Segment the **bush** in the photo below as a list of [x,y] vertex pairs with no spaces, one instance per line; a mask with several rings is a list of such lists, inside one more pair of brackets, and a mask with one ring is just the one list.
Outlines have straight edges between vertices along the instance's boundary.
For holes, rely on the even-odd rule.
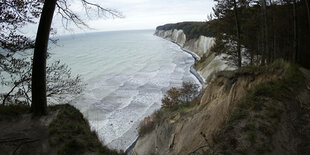
[[182,101],[187,103],[188,102],[189,102],[196,97],[199,92],[199,86],[198,84],[194,84],[190,82],[184,82],[183,81],[182,86],[180,89],[181,95],[181,99]]
[[174,113],[185,113],[194,105],[199,104],[200,99],[201,98],[197,97],[199,92],[199,85],[189,82],[183,82],[181,88],[172,87],[171,89],[167,91],[162,100],[162,107],[161,109],[156,111],[150,116],[145,117],[143,121],[140,122],[139,127],[139,136],[143,136],[149,133],[155,129],[156,125],[160,124]]
[[154,117],[148,116],[144,118],[144,120],[140,122],[139,129],[139,135],[141,136],[145,135],[145,134],[150,132],[155,128],[155,124],[153,119],[152,118]]
[[173,87],[169,90],[168,90],[164,96],[164,98],[162,100],[162,107],[165,108],[171,108],[176,105],[180,103],[181,101],[181,94],[180,90],[174,87]]
[[103,154],[114,155],[123,154],[113,150],[111,150],[102,144],[99,140],[97,134],[93,131],[91,131],[90,127],[87,120],[83,117],[82,113],[71,105],[66,104],[64,105],[57,105],[49,107],[49,111],[53,113],[57,113],[57,117],[53,120],[49,126],[48,131],[49,137],[49,144],[53,147],[57,148],[57,154]]
[[6,119],[8,118],[12,118],[20,116],[23,114],[28,113],[30,110],[30,106],[23,104],[11,104],[7,105],[0,105],[0,120]]
[[180,104],[188,103],[189,102],[197,96],[199,92],[199,85],[189,82],[183,82],[181,88],[177,88],[173,87],[169,90],[167,91],[162,100],[162,108],[167,109],[171,108]]

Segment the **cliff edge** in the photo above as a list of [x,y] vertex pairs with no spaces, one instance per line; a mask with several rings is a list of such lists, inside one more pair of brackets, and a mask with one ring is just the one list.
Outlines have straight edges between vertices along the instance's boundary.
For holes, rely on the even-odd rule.
[[[210,51],[211,47],[214,45],[215,37],[214,39],[212,34],[207,36],[196,34],[198,35],[191,36],[193,35],[187,36],[183,29],[175,29],[175,27],[164,28],[160,26],[155,30],[155,35],[173,42],[180,46],[182,49],[186,51],[191,53],[196,60],[203,64],[201,65],[195,65],[195,68],[202,77],[207,80],[207,83],[215,73],[224,70],[231,70],[235,69],[234,67],[230,66],[228,66],[226,62],[222,59],[225,55],[224,54],[216,55]],[[202,61],[198,61],[201,60],[202,58]],[[202,66],[204,67],[199,67]]]
[[33,117],[31,113],[29,113],[30,107],[26,105],[18,104],[4,106],[0,104],[0,151],[0,155],[6,155],[10,154],[17,155],[53,155],[58,154],[62,155],[67,154],[103,154],[114,155],[123,154],[113,150],[111,150],[101,144],[96,133],[90,129],[88,122],[78,110],[72,106],[67,104],[63,105],[48,106],[49,114],[41,117]]
[[310,72],[306,70],[280,60],[274,63],[264,67],[244,67],[235,71],[226,71],[217,73],[215,78],[208,85],[197,100],[188,108],[179,110],[163,109],[155,113],[154,121],[156,125],[152,131],[140,137],[133,150],[133,154],[137,155],[156,154],[176,154],[180,155],[185,154],[305,154],[310,151],[309,143],[310,139],[310,102]]

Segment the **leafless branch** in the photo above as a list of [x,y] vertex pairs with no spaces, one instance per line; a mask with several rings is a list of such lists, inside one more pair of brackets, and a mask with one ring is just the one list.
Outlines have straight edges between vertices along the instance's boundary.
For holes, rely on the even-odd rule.
[[[84,21],[79,15],[69,8],[69,6],[66,0],[58,0],[56,4],[57,8],[58,8],[57,13],[61,16],[62,24],[64,28],[68,29],[69,22],[70,23],[72,23],[77,27],[81,29],[86,28],[90,29],[90,28],[87,23],[84,22]],[[100,5],[95,3],[92,3],[86,0],[81,0],[81,2],[84,8],[86,14],[89,19],[91,18],[90,13],[88,13],[92,10],[96,10],[97,14],[97,15],[99,18],[106,17],[119,18],[123,18],[123,16],[119,11],[112,9],[104,8]]]

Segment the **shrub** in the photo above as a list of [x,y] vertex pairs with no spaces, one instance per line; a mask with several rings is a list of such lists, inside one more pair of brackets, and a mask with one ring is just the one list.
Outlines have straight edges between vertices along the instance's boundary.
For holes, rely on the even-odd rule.
[[154,120],[153,122],[153,117],[149,116],[145,117],[143,121],[140,122],[139,129],[139,135],[141,136],[145,135],[145,134],[150,132],[154,129],[155,125]]
[[181,100],[183,100],[183,102],[187,102],[185,103],[189,102],[196,97],[199,92],[199,86],[198,84],[194,84],[190,82],[183,82],[182,85],[181,89],[180,87],[181,96]]
[[105,146],[100,142],[96,133],[90,129],[88,122],[78,110],[70,105],[66,104],[64,105],[57,105],[49,107],[49,111],[53,113],[57,113],[57,117],[53,120],[49,126],[48,131],[49,137],[49,144],[53,147],[57,148],[57,154],[105,154],[114,155],[123,154],[113,150],[111,150]]
[[16,117],[21,116],[21,115],[29,112],[30,110],[30,106],[23,104],[10,104],[8,105],[0,105],[0,120],[2,120]]
[[172,88],[167,91],[162,100],[162,107],[161,109],[156,111],[150,116],[145,117],[144,120],[141,121],[139,125],[139,135],[142,136],[154,130],[156,126],[157,125],[164,121],[167,117],[170,117],[173,113],[177,112],[178,113],[185,113],[194,105],[199,104],[200,99],[201,98],[197,97],[199,93],[199,85],[189,82],[183,82],[181,88],[172,87]]
[[167,109],[171,108],[180,104],[188,103],[189,102],[197,96],[199,92],[199,85],[189,82],[183,82],[181,88],[177,88],[173,87],[169,90],[167,91],[162,100],[162,108]]
[[180,103],[181,101],[181,94],[180,90],[174,87],[173,87],[169,90],[168,90],[164,96],[164,98],[162,100],[162,107],[166,109],[169,108],[171,108],[176,105]]

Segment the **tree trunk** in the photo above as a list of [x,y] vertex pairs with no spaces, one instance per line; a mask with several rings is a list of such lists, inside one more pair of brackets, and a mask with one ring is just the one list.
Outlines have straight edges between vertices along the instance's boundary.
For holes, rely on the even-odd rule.
[[266,0],[261,0],[262,9],[263,23],[263,42],[262,61],[262,65],[264,65],[266,60],[266,56],[269,55],[268,37],[268,30],[267,19],[267,15]]
[[294,33],[293,44],[293,51],[292,62],[295,63],[297,62],[298,48],[298,36],[297,32],[298,34],[297,22],[296,7],[296,0],[294,0],[293,3],[293,30],[294,28],[293,33]]
[[242,60],[241,49],[240,40],[241,42],[240,30],[240,26],[238,13],[236,0],[233,0],[234,4],[234,8],[235,20],[237,32],[237,44],[238,60],[238,67],[240,68],[242,65]]
[[49,35],[52,21],[56,3],[57,0],[45,0],[42,12],[40,19],[39,25],[36,38],[35,45],[33,60],[32,77],[32,97],[31,112],[35,115],[39,116],[41,115],[45,115],[47,112],[46,86],[46,63],[47,51]]
[[309,32],[310,30],[310,16],[309,5],[308,0],[305,0],[306,9],[307,9],[308,20]]
[[[276,57],[277,49],[276,48],[277,38],[274,32],[273,33],[273,48],[272,57],[272,61],[274,61]],[[274,30],[273,29],[273,31],[274,31]]]

